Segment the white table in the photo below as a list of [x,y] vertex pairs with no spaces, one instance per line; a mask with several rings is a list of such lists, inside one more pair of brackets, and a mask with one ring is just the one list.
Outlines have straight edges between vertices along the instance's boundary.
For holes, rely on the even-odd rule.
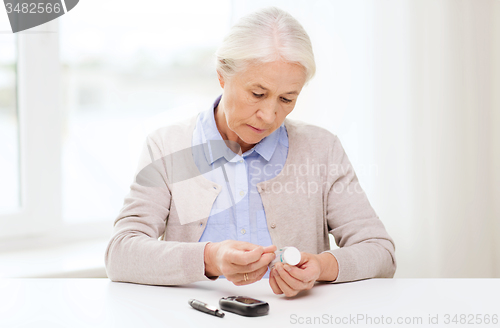
[[[294,327],[301,326],[312,327],[315,319],[318,326],[343,327],[373,326],[414,327],[500,327],[500,323],[491,324],[492,315],[500,316],[500,279],[376,279],[340,284],[320,284],[294,298],[288,299],[281,295],[274,295],[266,280],[250,285],[238,287],[223,279],[212,282],[201,282],[177,287],[155,286],[111,282],[107,279],[21,279],[0,279],[0,327],[72,327],[225,327]],[[267,301],[270,305],[270,312],[268,316],[248,318],[226,312],[225,318],[218,318],[192,309],[187,303],[191,297],[216,306],[221,296],[244,295]],[[490,324],[456,324],[452,321],[454,314],[460,323],[460,315],[467,315],[466,320],[485,320],[485,314],[489,314]],[[429,325],[429,316],[435,320],[437,314],[439,324]],[[407,320],[408,324],[396,324],[398,320]],[[392,320],[392,324],[388,326],[388,320]]]

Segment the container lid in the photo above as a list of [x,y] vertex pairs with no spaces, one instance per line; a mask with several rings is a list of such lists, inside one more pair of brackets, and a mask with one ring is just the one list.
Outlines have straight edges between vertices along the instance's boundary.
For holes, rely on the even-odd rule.
[[300,252],[297,248],[293,247],[289,247],[284,251],[283,256],[285,262],[291,265],[296,265],[300,262],[301,258],[301,256]]

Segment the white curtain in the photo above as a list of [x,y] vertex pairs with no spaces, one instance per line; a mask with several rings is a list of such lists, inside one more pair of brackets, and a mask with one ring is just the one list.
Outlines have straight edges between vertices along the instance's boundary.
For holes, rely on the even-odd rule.
[[234,0],[233,5],[233,22],[243,15],[262,7],[273,5],[288,11],[301,22],[311,37],[318,67],[317,76],[304,88],[296,108],[290,117],[323,126],[339,136],[371,203],[396,243],[398,266],[396,277],[450,278],[455,277],[500,277],[500,0],[420,0],[244,1]]

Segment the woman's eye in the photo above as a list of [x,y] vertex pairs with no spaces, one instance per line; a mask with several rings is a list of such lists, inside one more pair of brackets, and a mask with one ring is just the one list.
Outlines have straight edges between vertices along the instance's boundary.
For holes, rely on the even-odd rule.
[[264,95],[262,94],[260,94],[254,93],[253,94],[256,98],[260,98]]
[[288,103],[292,102],[292,100],[285,98],[281,97],[283,98],[281,98],[283,102]]

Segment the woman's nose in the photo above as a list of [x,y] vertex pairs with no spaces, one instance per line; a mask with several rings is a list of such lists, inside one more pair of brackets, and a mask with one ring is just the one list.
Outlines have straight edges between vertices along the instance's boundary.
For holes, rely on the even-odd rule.
[[265,123],[269,125],[273,123],[274,123],[276,116],[277,108],[277,104],[276,104],[272,101],[265,101],[260,108],[257,113],[257,116]]

